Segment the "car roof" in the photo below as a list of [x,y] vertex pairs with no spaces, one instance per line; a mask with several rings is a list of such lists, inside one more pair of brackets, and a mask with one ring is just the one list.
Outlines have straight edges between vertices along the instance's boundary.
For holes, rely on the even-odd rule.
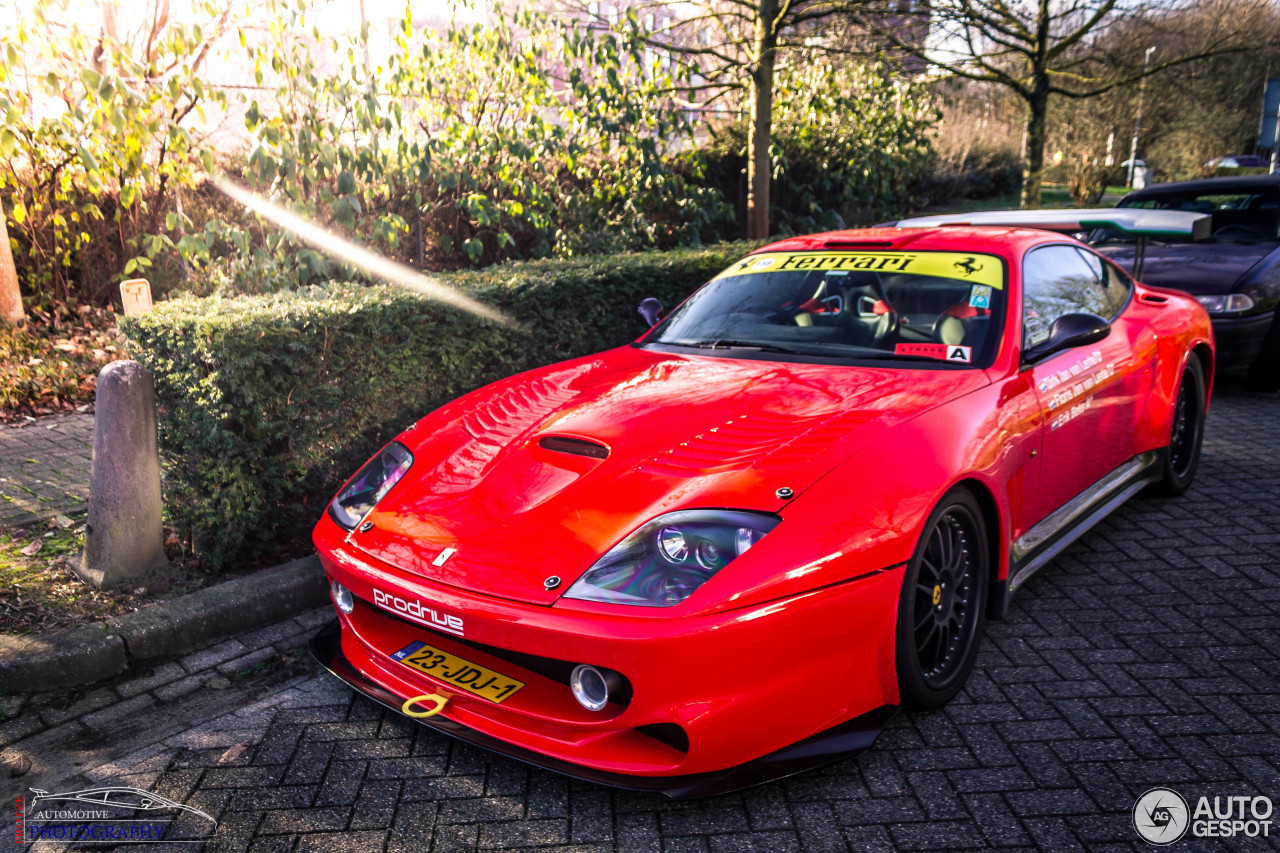
[[1244,192],[1280,188],[1280,173],[1263,175],[1219,177],[1149,185],[1143,189],[1126,194],[1120,201],[1138,200],[1172,194],[1214,192]]
[[1034,245],[1055,242],[1074,242],[1060,234],[1032,228],[993,226],[946,226],[933,228],[910,228],[882,227],[844,230],[792,237],[761,247],[752,253],[799,251],[938,251],[984,253],[1017,257]]

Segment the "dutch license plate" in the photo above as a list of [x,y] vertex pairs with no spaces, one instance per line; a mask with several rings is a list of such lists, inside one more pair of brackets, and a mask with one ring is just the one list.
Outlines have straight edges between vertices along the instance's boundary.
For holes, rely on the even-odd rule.
[[526,684],[421,642],[416,641],[393,654],[392,658],[429,675],[496,703],[501,703],[526,685]]

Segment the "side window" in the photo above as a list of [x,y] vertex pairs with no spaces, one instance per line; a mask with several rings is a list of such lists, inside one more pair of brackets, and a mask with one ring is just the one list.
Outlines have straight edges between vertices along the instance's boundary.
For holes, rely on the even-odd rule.
[[1130,276],[1113,263],[1103,262],[1102,266],[1104,274],[1103,282],[1104,294],[1107,303],[1110,307],[1110,312],[1101,314],[1106,319],[1113,320],[1125,306],[1133,289],[1133,282]]
[[1083,249],[1076,249],[1095,277],[1096,285],[1085,289],[1081,303],[1093,306],[1080,309],[1094,313],[1109,321],[1114,320],[1127,301],[1129,290],[1128,279],[1115,267],[1091,252]]
[[1046,341],[1054,321],[1066,314],[1084,312],[1097,314],[1109,320],[1114,317],[1124,297],[1117,304],[1109,292],[1103,263],[1097,256],[1070,246],[1058,245],[1038,248],[1027,254],[1023,266],[1023,344],[1027,349]]

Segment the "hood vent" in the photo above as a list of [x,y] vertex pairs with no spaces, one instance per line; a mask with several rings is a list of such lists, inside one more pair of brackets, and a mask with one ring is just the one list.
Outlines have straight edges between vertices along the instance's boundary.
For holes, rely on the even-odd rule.
[[868,250],[891,249],[896,244],[892,241],[876,241],[858,240],[843,238],[829,238],[824,241],[825,248],[836,250]]
[[568,454],[588,457],[598,459],[606,459],[609,455],[609,449],[601,443],[589,440],[564,436],[544,436],[538,441],[539,446],[545,449]]

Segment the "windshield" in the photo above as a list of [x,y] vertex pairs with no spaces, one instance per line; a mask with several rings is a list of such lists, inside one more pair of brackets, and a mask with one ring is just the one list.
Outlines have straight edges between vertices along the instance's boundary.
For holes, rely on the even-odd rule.
[[[1207,242],[1249,244],[1277,241],[1277,211],[1280,195],[1274,187],[1260,187],[1255,190],[1247,190],[1225,193],[1221,191],[1178,192],[1121,203],[1120,207],[1198,212],[1212,215],[1211,236]],[[1134,244],[1135,236],[1110,229],[1100,229],[1091,236],[1090,242],[1096,245]],[[1149,245],[1192,243],[1191,237],[1160,237],[1149,239]]]
[[1000,259],[990,255],[934,252],[801,252],[752,255],[720,274],[662,322],[643,342],[743,354],[932,362],[936,365],[985,366],[995,357],[1004,309],[1004,266]]

